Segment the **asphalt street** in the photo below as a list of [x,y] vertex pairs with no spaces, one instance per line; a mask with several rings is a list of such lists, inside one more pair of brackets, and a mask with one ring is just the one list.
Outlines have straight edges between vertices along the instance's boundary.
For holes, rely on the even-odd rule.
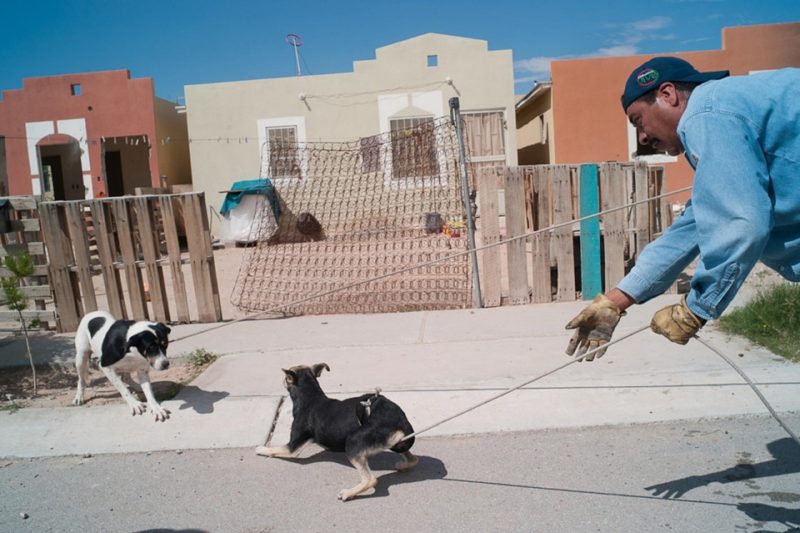
[[[0,531],[23,532],[209,531],[214,532],[363,531],[585,531],[618,532],[667,531],[695,532],[724,531],[772,532],[797,531],[800,526],[800,445],[789,438],[771,418],[763,416],[740,417],[462,436],[419,438],[413,449],[421,458],[418,467],[408,474],[391,470],[397,456],[388,452],[371,460],[380,484],[375,492],[345,503],[336,500],[337,491],[357,483],[357,474],[343,456],[309,447],[298,462],[254,456],[252,448],[173,451],[0,460]],[[786,416],[787,422],[798,428],[799,416]]]

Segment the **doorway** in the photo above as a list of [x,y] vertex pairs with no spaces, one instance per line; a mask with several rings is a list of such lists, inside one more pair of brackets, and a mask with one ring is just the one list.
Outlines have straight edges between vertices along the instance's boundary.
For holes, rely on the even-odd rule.
[[124,195],[124,190],[121,155],[120,151],[105,151],[105,168],[108,192],[108,196],[115,197]]

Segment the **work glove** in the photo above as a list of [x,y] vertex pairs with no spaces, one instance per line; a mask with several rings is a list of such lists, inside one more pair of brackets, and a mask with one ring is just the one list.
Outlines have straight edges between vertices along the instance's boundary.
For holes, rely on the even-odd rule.
[[[585,308],[566,325],[566,329],[578,329],[570,340],[566,351],[566,355],[573,355],[577,351],[577,356],[581,356],[588,351],[608,343],[619,320],[624,313],[620,311],[619,307],[603,294],[598,294],[590,305]],[[585,358],[586,362],[604,356],[606,348],[602,348]]]
[[687,307],[684,295],[678,304],[674,304],[663,308],[656,312],[652,318],[650,326],[653,331],[664,336],[671,341],[683,345],[687,344],[690,339],[702,328],[706,321],[697,316]]

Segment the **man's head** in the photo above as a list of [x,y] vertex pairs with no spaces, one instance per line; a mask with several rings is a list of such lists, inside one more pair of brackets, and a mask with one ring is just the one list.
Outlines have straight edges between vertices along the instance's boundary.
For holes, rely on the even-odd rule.
[[676,57],[656,57],[646,62],[634,70],[628,78],[621,101],[624,110],[630,121],[637,129],[639,142],[672,155],[677,155],[683,152],[683,147],[677,132],[677,125],[685,109],[688,98],[695,86],[706,81],[723,78],[728,75],[729,71],[699,72],[689,63]]

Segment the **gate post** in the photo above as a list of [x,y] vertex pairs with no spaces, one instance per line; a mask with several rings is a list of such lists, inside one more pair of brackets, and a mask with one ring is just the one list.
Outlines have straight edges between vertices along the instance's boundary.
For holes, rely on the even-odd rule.
[[[583,300],[590,300],[603,291],[602,284],[602,278],[600,266],[600,231],[599,216],[580,221],[580,252],[581,274],[581,290]],[[582,164],[580,168],[579,178],[580,218],[598,213],[599,205],[598,164]]]

